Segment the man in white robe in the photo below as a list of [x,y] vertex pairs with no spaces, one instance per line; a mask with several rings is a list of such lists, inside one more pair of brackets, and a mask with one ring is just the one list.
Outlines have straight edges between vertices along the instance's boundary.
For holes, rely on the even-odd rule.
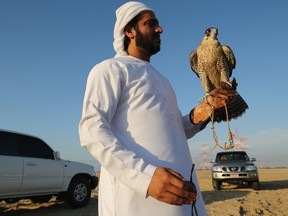
[[101,165],[101,170],[99,186],[99,216],[184,216],[191,215],[191,204],[195,202],[194,213],[203,216],[207,215],[195,173],[193,172],[192,178],[197,190],[196,192],[192,183],[188,182],[193,162],[189,150],[187,140],[204,128],[209,121],[209,116],[212,107],[217,110],[223,108],[223,103],[219,103],[222,99],[228,102],[233,93],[221,89],[217,89],[211,93],[216,95],[218,99],[208,96],[208,104],[203,103],[194,108],[189,115],[182,116],[179,111],[175,94],[168,80],[161,75],[150,63],[150,57],[160,51],[160,35],[163,31],[153,11],[144,4],[137,2],[128,2],[120,7],[116,12],[116,21],[114,31],[114,47],[117,55],[96,65],[91,71],[88,77],[83,106],[82,118],[79,125],[79,130],[81,145],[87,148],[91,154]]

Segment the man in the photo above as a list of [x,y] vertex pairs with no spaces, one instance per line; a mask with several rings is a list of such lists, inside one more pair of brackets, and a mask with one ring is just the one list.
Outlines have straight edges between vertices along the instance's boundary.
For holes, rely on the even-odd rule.
[[99,216],[156,216],[160,215],[171,216],[186,216],[191,214],[191,204],[196,201],[195,208],[200,216],[207,215],[195,173],[193,172],[192,178],[197,190],[192,183],[188,182],[192,165],[187,140],[204,128],[209,121],[209,116],[212,108],[216,110],[223,109],[223,101],[228,102],[234,92],[218,89],[210,93],[217,97],[207,96],[207,103],[202,103],[193,109],[190,114],[182,117],[179,111],[175,95],[169,81],[160,74],[150,63],[150,57],[160,51],[160,35],[163,31],[153,11],[144,4],[137,2],[128,2],[120,7],[116,12],[116,21],[114,31],[114,48],[117,54],[114,58],[106,60],[95,66],[89,74],[84,100],[82,117],[79,127],[79,131],[81,143],[101,164],[101,171],[99,187]]

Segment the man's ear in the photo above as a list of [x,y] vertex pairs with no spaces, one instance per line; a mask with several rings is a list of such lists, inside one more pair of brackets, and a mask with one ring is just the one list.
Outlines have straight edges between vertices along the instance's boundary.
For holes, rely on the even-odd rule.
[[134,28],[130,26],[126,26],[124,29],[124,33],[128,38],[133,39],[135,36],[135,32]]

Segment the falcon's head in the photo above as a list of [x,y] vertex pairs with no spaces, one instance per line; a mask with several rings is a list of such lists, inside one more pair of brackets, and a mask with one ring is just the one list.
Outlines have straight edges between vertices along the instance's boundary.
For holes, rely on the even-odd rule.
[[218,29],[214,27],[209,27],[211,28],[206,29],[205,33],[205,37],[208,38],[212,38],[210,37],[214,38],[217,38],[218,33]]

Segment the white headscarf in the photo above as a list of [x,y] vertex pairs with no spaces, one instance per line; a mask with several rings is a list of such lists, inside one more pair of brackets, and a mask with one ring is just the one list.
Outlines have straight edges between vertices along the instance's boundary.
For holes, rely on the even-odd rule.
[[131,1],[126,3],[119,7],[116,11],[116,21],[114,29],[114,40],[113,45],[116,52],[116,56],[120,56],[127,55],[126,51],[124,49],[124,40],[125,36],[124,31],[124,27],[135,17],[141,12],[146,10],[153,11],[153,10],[148,7],[144,4],[139,2]]

